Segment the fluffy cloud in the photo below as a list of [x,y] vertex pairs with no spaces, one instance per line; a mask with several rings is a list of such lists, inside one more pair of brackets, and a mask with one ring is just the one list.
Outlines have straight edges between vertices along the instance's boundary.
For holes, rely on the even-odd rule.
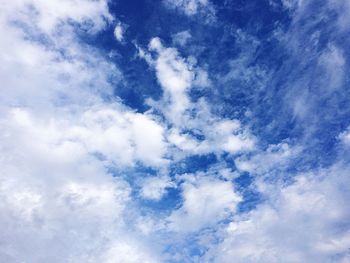
[[89,154],[93,155],[97,155],[111,165],[121,166],[125,165],[130,166],[134,165],[136,161],[140,161],[147,165],[159,165],[166,162],[162,158],[166,150],[166,146],[163,137],[163,128],[151,119],[144,115],[130,112],[125,112],[112,105],[104,105],[102,106],[96,106],[77,115],[72,114],[67,116],[63,113],[59,112],[60,117],[47,119],[37,119],[25,109],[13,109],[9,115],[7,122],[2,123],[2,129],[9,134],[3,143],[11,142],[15,145],[11,147],[21,146],[15,138],[23,138],[23,143],[29,144],[29,147],[34,150],[38,147],[48,147],[54,150],[60,146],[67,146],[68,150],[72,147],[84,151]]
[[148,61],[155,69],[158,80],[164,91],[164,99],[165,107],[168,108],[166,112],[168,119],[175,124],[180,124],[182,120],[182,116],[186,110],[190,108],[190,100],[187,93],[191,87],[195,77],[195,73],[192,69],[190,64],[180,57],[176,49],[163,47],[163,46],[159,38],[153,38],[149,44],[149,50],[157,53],[155,60],[148,59]]
[[[34,41],[35,35],[24,27],[16,27],[11,24],[12,14],[4,11],[2,25],[3,32],[8,32],[7,36],[0,41],[0,45],[6,53],[1,69],[0,74],[5,90],[1,100],[3,115],[9,114],[8,123],[4,122],[4,126],[13,124],[12,120],[20,122],[18,126],[37,138],[47,138],[47,142],[42,140],[38,143],[55,143],[68,141],[85,148],[90,153],[100,154],[111,163],[125,165],[133,165],[137,160],[152,165],[159,165],[163,162],[162,158],[166,148],[163,136],[163,128],[149,116],[135,113],[125,108],[117,102],[105,103],[102,97],[111,95],[113,89],[109,79],[121,79],[118,69],[104,58],[98,51],[79,43],[72,30],[65,30],[63,35],[54,35],[47,33],[55,42],[55,44],[40,43],[40,41]],[[65,1],[51,4],[40,2],[28,5],[16,3],[9,5],[9,10],[25,13],[29,7],[36,10],[36,16],[46,16],[58,5],[55,16],[50,16],[52,20],[50,30],[54,30],[54,26],[72,20],[78,23],[87,23],[91,20],[91,26],[99,28],[104,26],[100,23],[110,16],[103,1],[89,2]],[[70,11],[69,4],[82,4],[78,11]],[[18,16],[17,20],[28,23],[28,16]],[[38,19],[31,27],[35,28],[42,21]],[[11,105],[19,105],[18,110],[13,110]]]
[[181,132],[177,129],[171,129],[168,139],[171,143],[183,151],[192,154],[202,154],[226,152],[234,154],[239,152],[253,150],[255,145],[255,138],[248,131],[242,128],[239,121],[235,120],[218,120],[213,119],[201,120],[199,118],[198,122],[202,121],[208,125],[206,127],[201,125],[199,131],[202,136],[204,135],[204,140],[198,139],[194,136],[185,132]]
[[[68,23],[68,21],[95,26],[93,22],[89,23],[90,19],[98,24],[99,19],[95,18],[96,13],[91,10],[91,14],[87,13],[83,18],[68,15],[55,19],[53,23],[61,28],[50,27],[50,32],[44,31],[39,25],[41,19],[33,19],[34,15],[46,14],[40,5],[46,1],[39,1],[38,6],[34,3],[26,5],[16,2],[6,5],[6,8],[1,10],[0,28],[7,33],[0,39],[0,46],[3,51],[0,73],[3,88],[3,95],[0,102],[4,105],[12,105],[27,106],[40,111],[49,111],[53,109],[53,105],[64,105],[68,104],[85,105],[90,105],[101,100],[101,96],[107,96],[112,94],[112,88],[108,79],[120,80],[120,74],[117,68],[109,62],[94,48],[81,44],[74,33],[74,23]],[[38,9],[42,12],[36,12],[32,15],[19,16],[13,14],[25,14],[28,7],[34,10]],[[85,10],[82,2],[80,7],[73,8],[77,10]],[[54,5],[60,5],[54,1],[50,1]],[[69,6],[69,1],[62,2]],[[95,1],[87,4],[96,3],[100,3]],[[49,15],[53,19],[56,17]],[[66,9],[71,10],[70,6]]]
[[269,145],[266,151],[258,152],[249,157],[245,156],[235,159],[235,164],[237,168],[241,171],[248,172],[254,174],[264,174],[271,171],[273,169],[284,170],[288,165],[291,159],[297,156],[300,151],[300,147],[294,146],[296,147],[291,147],[288,143],[284,142],[276,145]]
[[263,183],[260,187],[267,198],[266,202],[248,214],[236,217],[234,221],[228,226],[222,243],[208,254],[208,261],[211,256],[214,262],[231,262],[233,258],[238,262],[348,262],[350,258],[348,250],[350,243],[350,234],[346,225],[349,217],[349,211],[347,203],[349,197],[349,186],[348,169],[337,165],[329,169],[296,177],[295,183],[279,189],[274,185],[267,185]]
[[154,263],[159,262],[157,258],[146,253],[147,250],[144,247],[140,246],[134,240],[134,243],[117,243],[111,246],[107,253],[97,260],[100,262],[113,263],[117,262],[136,263],[141,262],[150,263]]
[[144,199],[155,200],[160,200],[166,192],[166,188],[170,188],[175,186],[176,185],[172,182],[170,178],[164,176],[162,177],[151,177],[145,178],[142,182],[141,191],[141,195]]
[[346,131],[342,132],[339,136],[339,138],[341,141],[342,142],[346,145],[350,145],[350,129],[349,127]]
[[[56,262],[69,261],[73,262],[92,261],[108,262],[111,249],[123,252],[122,248],[126,247],[125,255],[119,255],[120,258],[127,257],[123,262],[135,262],[134,258],[143,257],[144,252],[135,247],[144,246],[134,241],[131,234],[125,234],[125,208],[131,201],[130,196],[131,188],[124,180],[114,177],[107,171],[105,163],[94,155],[89,153],[87,145],[94,146],[93,138],[83,141],[84,136],[77,137],[76,126],[70,125],[72,131],[67,130],[66,125],[57,126],[57,121],[51,119],[49,124],[41,119],[35,121],[27,112],[17,109],[8,118],[7,123],[2,120],[1,127],[4,133],[1,139],[2,153],[6,153],[6,157],[1,159],[0,194],[3,201],[0,207],[1,213],[1,224],[7,231],[2,231],[0,238],[2,242],[6,239],[6,245],[2,246],[1,257],[8,262],[26,261],[31,262]],[[93,128],[88,129],[79,127],[80,130],[92,132]],[[139,253],[133,252],[134,257],[128,257],[133,249]],[[119,157],[112,154],[113,159]]]
[[182,192],[183,202],[182,207],[173,212],[168,219],[170,231],[171,230],[178,232],[193,232],[199,230],[204,227],[209,227],[226,218],[232,213],[234,213],[237,205],[241,200],[241,197],[234,191],[233,186],[230,182],[212,178],[188,177],[182,185],[183,194]]
[[18,20],[28,25],[34,23],[34,27],[49,35],[54,34],[57,27],[66,24],[68,24],[73,21],[85,29],[95,32],[104,28],[107,23],[113,20],[113,18],[108,10],[107,1],[103,0],[93,1],[80,0],[74,1],[69,0],[57,1],[52,1],[38,0],[40,1],[26,0],[24,1],[16,0],[11,2],[11,4],[4,5],[1,12],[2,18],[6,18],[6,16],[10,16],[11,20]]
[[[165,48],[162,44],[159,38],[154,38],[150,41],[149,48],[149,54],[140,49],[140,56],[144,58],[155,70],[158,81],[164,92],[162,100],[158,102],[150,102],[151,105],[158,108],[165,116],[173,128],[169,130],[167,138],[169,142],[186,154],[206,154],[212,152],[218,153],[225,152],[234,153],[252,150],[255,145],[255,140],[254,136],[250,134],[249,130],[242,126],[238,120],[231,120],[219,118],[212,113],[210,107],[206,101],[202,99],[197,102],[192,102],[188,94],[189,90],[199,83],[203,86],[209,85],[209,81],[206,76],[204,81],[198,81],[202,76],[203,70],[193,62],[192,58],[183,59],[175,48]],[[152,59],[152,52],[156,52],[156,58]],[[197,137],[203,137],[202,141]],[[188,133],[189,129],[192,133]]]
[[137,233],[130,233],[132,226],[128,226],[127,206],[132,205],[131,188],[127,182],[111,173],[110,168],[138,165],[163,166],[166,147],[163,136],[163,128],[151,116],[133,112],[116,101],[104,101],[114,90],[109,80],[119,81],[121,77],[116,67],[98,51],[81,43],[74,32],[77,27],[94,34],[112,20],[105,1],[15,1],[7,4],[1,11],[0,26],[5,37],[1,38],[0,45],[3,51],[0,73],[3,90],[0,110],[1,114],[0,123],[2,131],[0,138],[0,196],[3,201],[0,206],[0,224],[3,230],[0,235],[0,257],[7,262],[139,262],[141,258],[146,262],[157,262],[156,257],[147,245],[139,241]]

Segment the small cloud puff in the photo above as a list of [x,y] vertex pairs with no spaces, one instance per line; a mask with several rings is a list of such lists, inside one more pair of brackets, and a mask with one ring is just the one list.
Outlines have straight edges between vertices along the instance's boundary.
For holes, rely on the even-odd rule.
[[125,27],[121,22],[117,22],[119,23],[115,26],[114,33],[115,39],[119,42],[123,42],[124,39]]
[[168,218],[170,230],[186,233],[187,232],[192,232],[200,230],[201,228],[210,226],[225,218],[235,211],[238,204],[242,199],[240,195],[235,192],[231,182],[207,177],[199,177],[191,176],[186,178],[182,186],[183,191],[182,195],[183,199],[183,203],[181,207],[173,212]]
[[190,30],[185,30],[187,31],[182,31],[177,33],[172,36],[172,40],[174,44],[181,46],[184,46],[188,41],[192,37],[190,32],[188,31]]
[[159,200],[163,197],[166,192],[167,188],[175,187],[175,185],[171,180],[169,177],[153,177],[145,178],[142,183],[141,194],[142,198],[150,200],[158,201]]

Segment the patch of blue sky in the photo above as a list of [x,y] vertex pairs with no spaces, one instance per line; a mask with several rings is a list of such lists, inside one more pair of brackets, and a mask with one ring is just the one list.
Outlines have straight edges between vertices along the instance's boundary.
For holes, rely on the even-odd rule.
[[160,215],[168,215],[174,210],[178,209],[181,205],[182,204],[181,191],[179,188],[169,187],[170,188],[166,188],[165,192],[161,199],[157,200],[148,199],[144,199],[140,196],[140,192],[138,191],[134,193],[134,197],[136,197],[136,199],[141,208],[141,210],[145,210],[145,214],[155,214],[159,216]]
[[216,155],[211,153],[211,154],[198,155],[190,156],[170,166],[170,174],[177,175],[177,174],[194,173],[198,171],[207,171],[210,167],[218,162],[218,160]]
[[259,203],[263,202],[263,199],[258,191],[256,191],[253,185],[254,181],[254,176],[246,172],[242,172],[238,177],[233,180],[234,182],[235,189],[242,195],[243,199],[243,201],[239,203],[237,210],[240,213],[248,212],[256,207]]

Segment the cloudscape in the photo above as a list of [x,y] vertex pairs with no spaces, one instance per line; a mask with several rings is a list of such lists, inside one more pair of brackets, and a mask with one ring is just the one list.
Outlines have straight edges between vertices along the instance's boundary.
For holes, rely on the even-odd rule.
[[350,263],[350,2],[345,0],[24,0],[1,1],[0,16],[0,263],[242,263]]

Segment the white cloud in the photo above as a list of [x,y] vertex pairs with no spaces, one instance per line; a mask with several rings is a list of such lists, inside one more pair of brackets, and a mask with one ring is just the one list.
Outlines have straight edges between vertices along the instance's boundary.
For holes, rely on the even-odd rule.
[[116,39],[118,42],[122,42],[124,39],[124,35],[125,29],[123,25],[119,22],[115,27],[114,31],[114,35]]
[[349,29],[348,25],[350,21],[349,10],[350,12],[350,5],[349,1],[335,0],[329,0],[325,2],[327,2],[327,6],[328,8],[337,12],[337,18],[336,20],[338,28],[340,31],[347,32]]
[[165,93],[164,98],[169,105],[167,105],[168,109],[168,117],[172,122],[177,124],[181,122],[181,117],[185,111],[190,107],[190,101],[187,94],[190,89],[195,76],[189,64],[184,59],[180,57],[176,49],[170,48],[164,48],[159,38],[153,38],[150,42],[149,47],[150,51],[156,51],[158,56],[153,63],[156,71],[157,78]]
[[[196,66],[196,62],[195,58],[183,59],[175,48],[167,48],[163,46],[159,38],[154,38],[150,41],[149,48],[149,54],[140,49],[140,56],[144,58],[155,70],[157,78],[164,92],[162,100],[158,102],[153,101],[149,104],[158,109],[165,115],[167,121],[174,126],[169,132],[167,137],[168,141],[186,154],[204,154],[212,152],[219,153],[224,152],[235,153],[243,151],[249,151],[253,149],[255,145],[255,139],[244,126],[243,128],[238,120],[234,120],[222,119],[213,115],[207,102],[203,99],[195,103],[191,101],[188,91],[198,83],[202,86],[209,86],[209,81],[205,72],[200,67]],[[204,140],[198,140],[193,134],[189,134],[188,129],[204,137]],[[152,59],[152,52],[156,52],[156,58]]]
[[[109,173],[111,166],[115,168],[132,167],[139,163],[157,168],[166,166],[168,144],[165,138],[168,131],[149,113],[142,114],[134,112],[117,102],[105,102],[102,98],[114,94],[109,79],[118,80],[122,78],[117,68],[109,62],[96,50],[81,43],[75,38],[73,21],[93,33],[103,28],[110,14],[101,11],[102,2],[86,2],[89,7],[83,6],[86,1],[78,1],[77,11],[63,11],[70,5],[70,1],[64,1],[56,14],[52,14],[56,4],[30,2],[31,7],[15,2],[2,11],[1,29],[6,37],[0,39],[3,62],[0,67],[0,74],[4,89],[1,99],[1,125],[0,194],[3,201],[0,206],[0,225],[4,230],[0,235],[0,243],[7,242],[1,249],[1,258],[9,262],[27,261],[32,262],[97,262],[157,262],[159,253],[138,237],[159,229],[166,230],[162,218],[159,224],[143,224],[141,234],[133,230],[132,221],[140,222],[137,208],[132,198],[130,185],[124,180]],[[161,85],[168,93],[166,101],[176,106],[176,114],[186,111],[191,105],[187,92],[198,75],[193,65],[193,60],[181,58],[175,49],[164,48],[159,40],[152,40],[150,50],[159,56],[150,63],[155,63]],[[229,198],[236,197],[228,182],[214,182],[214,186],[220,191],[224,191],[228,198],[218,198],[218,192],[204,193],[210,187],[203,182],[195,186],[186,186],[186,210],[191,209],[191,192],[198,192],[209,199],[212,212],[201,214],[206,217],[202,224],[216,223],[214,216],[223,217],[236,203]],[[168,178],[164,177],[144,182],[141,193],[144,198],[158,200],[164,195],[166,188],[175,186]],[[22,27],[10,23],[14,13],[22,13],[16,19],[28,27]],[[195,211],[185,219],[189,222],[196,221],[202,212]],[[36,34],[42,34],[49,39],[48,43],[37,41]],[[205,73],[198,83],[205,83]]]
[[[28,22],[29,18],[19,16],[15,19],[24,19],[23,23],[29,23],[28,27],[13,26],[13,14],[20,14],[25,6],[20,4],[17,8],[1,15],[0,27],[5,34],[0,40],[0,48],[4,52],[1,57],[0,74],[3,90],[3,95],[0,100],[1,104],[26,106],[41,111],[47,111],[52,109],[54,105],[70,104],[87,105],[101,101],[100,94],[106,96],[112,94],[113,90],[108,80],[113,79],[117,81],[121,78],[118,69],[112,64],[105,60],[97,50],[79,43],[69,26],[60,34],[52,36],[36,28],[36,24]],[[39,41],[36,34],[43,34],[51,40],[46,43]],[[6,4],[7,9],[13,4]]]
[[178,232],[194,232],[199,230],[204,227],[209,227],[230,215],[230,214],[235,212],[237,204],[241,201],[241,197],[234,191],[233,186],[229,181],[223,181],[218,179],[210,178],[193,177],[186,180],[185,181],[182,186],[183,194],[182,192],[183,202],[181,207],[173,212],[168,218],[169,224],[169,229]]
[[147,263],[151,263],[160,262],[153,256],[151,256],[143,252],[147,250],[146,249],[141,247],[134,241],[134,245],[133,243],[120,243],[112,244],[111,248],[108,251],[102,258],[102,259],[103,260],[99,259],[99,262],[111,263],[137,263],[142,262]]
[[296,176],[296,182],[283,188],[277,185],[270,185],[263,183],[260,188],[268,200],[246,215],[237,216],[227,228],[225,233],[222,237],[224,241],[206,255],[216,262],[232,262],[233,258],[238,262],[348,262],[350,258],[349,250],[350,236],[347,225],[348,219],[350,215],[347,201],[350,197],[348,169],[340,166],[335,166],[330,169],[319,172]]
[[40,125],[31,125],[31,118],[25,112],[16,112],[14,123],[5,127],[2,119],[1,127],[4,133],[0,140],[2,156],[6,151],[6,157],[0,160],[1,173],[0,178],[0,194],[2,201],[0,207],[0,224],[3,230],[0,235],[2,245],[1,258],[9,262],[20,262],[24,261],[33,262],[57,262],[68,261],[75,262],[88,261],[101,256],[108,250],[109,243],[122,243],[126,242],[123,232],[124,220],[124,210],[130,201],[130,186],[125,182],[107,173],[103,163],[89,154],[81,143],[64,139],[61,135],[62,131],[52,123],[45,129]]
[[346,130],[339,135],[339,138],[342,143],[348,146],[350,146],[350,127],[348,127],[347,130]]
[[144,199],[155,200],[160,200],[166,192],[166,188],[167,188],[175,187],[175,185],[171,180],[169,177],[164,176],[162,177],[149,177],[145,178],[142,182],[141,191],[140,190],[141,195]]
[[22,109],[13,109],[9,116],[8,122],[3,122],[3,130],[8,132],[9,135],[4,143],[12,140],[16,142],[14,135],[19,138],[23,138],[23,142],[27,144],[34,149],[38,147],[49,147],[48,150],[56,149],[68,147],[67,150],[75,148],[82,152],[90,154],[99,154],[111,165],[121,166],[125,165],[130,166],[134,165],[136,161],[140,161],[147,165],[160,165],[166,162],[163,156],[165,154],[166,146],[163,137],[163,128],[153,120],[144,115],[130,112],[125,112],[116,106],[112,105],[97,105],[93,108],[74,115],[65,116],[63,112],[59,112],[60,117],[50,118],[51,119],[35,118],[28,110]]
[[326,76],[324,80],[326,87],[323,92],[327,93],[334,92],[334,90],[342,88],[343,79],[344,81],[345,70],[344,65],[345,67],[345,58],[342,49],[333,45],[331,45],[319,58],[319,62],[320,66],[324,67],[325,71],[327,72]]
[[[291,20],[291,25],[287,31],[283,31],[280,27],[275,30],[276,39],[282,43],[284,49],[288,52],[290,59],[284,63],[284,71],[283,75],[289,74],[294,77],[288,79],[286,83],[286,88],[281,87],[281,92],[284,92],[283,98],[284,112],[293,112],[298,125],[303,126],[305,137],[309,137],[308,141],[311,142],[315,132],[319,129],[319,125],[327,121],[322,117],[332,111],[337,116],[336,112],[340,110],[341,100],[341,93],[345,92],[346,82],[346,57],[344,48],[340,39],[347,29],[347,26],[340,26],[342,18],[348,17],[348,1],[328,0],[317,6],[316,1],[305,1],[293,0],[282,2],[289,3],[292,9],[289,13]],[[317,9],[315,20],[306,18],[315,12],[316,5]],[[325,101],[333,100],[327,107],[321,107]],[[330,22],[324,25],[316,24],[326,20]],[[331,38],[329,32],[333,32]],[[299,66],[303,64],[303,68]],[[316,74],[318,78],[314,77]]]
[[293,9],[292,10],[297,8],[298,7],[302,5],[303,1],[304,0],[282,0],[282,4],[283,4],[285,8],[289,9]]
[[208,1],[206,0],[170,0],[165,2],[167,5],[173,8],[179,8],[183,10],[187,15],[193,15],[197,13],[200,7],[204,7],[208,5]]
[[210,1],[206,0],[164,0],[164,5],[171,9],[179,10],[188,16],[192,16],[201,13],[205,15],[208,21],[212,21],[214,18],[215,11]]
[[172,36],[172,40],[175,45],[185,46],[185,45],[188,41],[192,37],[190,31],[188,30],[184,31],[182,31],[177,33]]
[[286,142],[282,142],[282,143],[274,145],[269,145],[265,151],[257,152],[250,157],[245,156],[235,159],[235,164],[237,168],[241,171],[245,171],[254,174],[263,174],[267,173],[273,169],[277,169],[282,170],[287,166],[290,160],[296,156],[300,152],[301,148],[296,146],[292,147]]
[[204,121],[203,126],[198,127],[200,132],[205,138],[204,140],[200,140],[193,136],[185,132],[183,133],[176,129],[175,128],[171,130],[168,137],[168,141],[183,151],[192,154],[201,154],[226,152],[234,154],[239,152],[253,150],[255,146],[255,138],[242,128],[238,120],[227,120],[211,119],[209,118],[205,120],[198,120],[198,122]]
[[109,12],[108,9],[107,1],[103,0],[92,1],[80,0],[63,0],[59,1],[31,0],[15,0],[8,4],[4,5],[1,11],[1,17],[6,19],[10,18],[15,21],[18,20],[43,32],[46,34],[50,35],[54,34],[57,27],[61,27],[73,21],[77,23],[82,27],[92,32],[95,32],[105,27],[106,23],[110,22],[114,19]]
[[[0,258],[7,262],[111,262],[139,262],[141,258],[146,262],[156,262],[157,254],[133,233],[128,218],[133,201],[129,184],[119,177],[113,177],[108,168],[130,166],[140,163],[158,167],[165,164],[164,156],[166,149],[163,134],[163,127],[149,115],[136,113],[116,102],[106,102],[103,98],[114,94],[110,79],[120,80],[121,76],[117,68],[105,59],[100,52],[79,42],[74,33],[75,27],[84,28],[89,34],[101,29],[113,19],[108,10],[106,1],[59,1],[14,1],[6,3],[0,11],[0,27],[4,36],[0,40],[1,55],[0,76],[2,83],[2,95],[0,101],[0,125],[2,132],[0,136],[0,225],[2,230],[0,234]],[[130,205],[126,213],[125,208]]]

